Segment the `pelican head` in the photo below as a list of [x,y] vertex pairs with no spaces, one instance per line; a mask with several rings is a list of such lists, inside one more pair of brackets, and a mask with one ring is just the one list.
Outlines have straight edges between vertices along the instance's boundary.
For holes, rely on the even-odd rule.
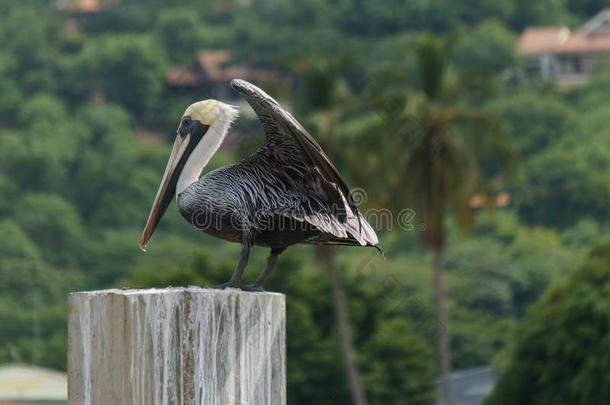
[[141,249],[145,250],[148,242],[160,220],[169,206],[171,200],[199,178],[203,169],[220,146],[232,122],[237,116],[237,108],[215,100],[203,100],[189,106],[181,117],[172,151],[155,198],[139,243]]

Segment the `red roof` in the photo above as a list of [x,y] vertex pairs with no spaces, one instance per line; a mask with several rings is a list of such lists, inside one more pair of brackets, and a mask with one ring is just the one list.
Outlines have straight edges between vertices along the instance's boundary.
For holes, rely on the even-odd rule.
[[234,78],[241,78],[252,81],[263,81],[273,79],[273,74],[267,70],[234,65],[230,64],[232,56],[230,51],[226,50],[213,50],[211,51],[199,51],[196,56],[196,65],[195,69],[191,69],[183,67],[174,67],[167,70],[166,75],[166,79],[169,84],[175,86],[198,86],[205,82],[227,82]]
[[269,80],[274,76],[267,70],[234,65],[230,64],[232,56],[230,51],[226,50],[215,50],[213,51],[199,51],[197,55],[197,61],[202,71],[209,80],[216,81],[229,81],[234,78],[241,78],[254,81],[261,80]]
[[570,30],[566,27],[536,27],[532,28],[527,28],[522,34],[519,40],[518,47],[518,51],[522,54],[529,55],[553,52],[564,43],[567,41],[570,36]]
[[166,80],[169,84],[177,86],[196,86],[201,84],[201,77],[191,70],[186,68],[180,67],[174,67],[170,68],[166,71]]
[[580,32],[576,32],[567,41],[555,50],[556,53],[601,53],[610,52],[610,34],[587,34]]
[[57,0],[57,6],[59,10],[70,12],[75,12],[87,14],[91,14],[99,12],[108,2],[105,2],[101,0]]
[[199,51],[197,54],[197,63],[207,78],[214,81],[222,81],[227,79],[225,65],[231,60],[231,53],[227,50],[216,50],[212,51]]
[[572,54],[605,53],[610,53],[610,9],[606,9],[599,13],[582,26],[580,30],[572,33],[567,27],[539,27],[527,28],[521,35],[518,46],[519,53],[526,55],[536,55],[548,53],[554,54],[558,53],[563,54],[567,53]]

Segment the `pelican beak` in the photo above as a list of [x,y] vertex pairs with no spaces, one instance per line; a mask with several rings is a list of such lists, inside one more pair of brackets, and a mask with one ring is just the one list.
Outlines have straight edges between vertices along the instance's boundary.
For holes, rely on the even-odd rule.
[[146,252],[146,246],[154,231],[175,195],[178,179],[183,168],[189,156],[194,148],[191,141],[191,133],[183,135],[178,133],[169,159],[145,226],[139,242],[140,249]]

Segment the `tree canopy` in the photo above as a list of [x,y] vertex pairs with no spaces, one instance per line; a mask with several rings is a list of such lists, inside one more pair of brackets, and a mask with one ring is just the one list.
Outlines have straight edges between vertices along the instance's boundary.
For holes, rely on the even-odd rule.
[[[274,80],[261,86],[285,105],[320,141],[350,185],[366,190],[361,208],[379,232],[387,260],[357,249],[338,249],[337,264],[343,278],[364,387],[371,404],[436,402],[434,381],[440,370],[434,365],[435,326],[428,254],[417,241],[442,221],[447,247],[443,261],[455,369],[491,364],[506,372],[491,403],[501,403],[530,394],[542,403],[608,403],[605,379],[608,373],[606,338],[607,243],[595,249],[585,264],[574,271],[592,247],[607,236],[610,174],[609,70],[601,65],[589,83],[567,89],[526,77],[522,58],[515,51],[516,39],[524,27],[545,25],[577,27],[604,6],[603,1],[549,0],[436,0],[394,1],[342,0],[254,1],[236,0],[110,1],[94,14],[61,10],[53,0],[0,1],[0,197],[0,362],[27,362],[65,369],[66,292],[126,286],[211,285],[230,274],[237,247],[197,233],[170,207],[146,255],[138,251],[137,240],[170,152],[169,140],[186,105],[209,96],[204,87],[177,88],[166,81],[168,69],[195,67],[197,51],[230,50],[230,65],[266,69]],[[297,247],[283,256],[268,289],[288,293],[289,403],[344,403],[350,398],[342,371],[328,275],[321,272],[307,247]],[[227,142],[206,170],[238,160],[262,140],[260,125],[244,112]],[[445,217],[441,218],[428,182],[432,176],[442,184]],[[501,170],[510,144],[521,169],[512,178]],[[447,158],[443,167],[432,167],[437,146]],[[232,97],[229,84],[219,84],[215,98]],[[264,253],[253,253],[251,268],[263,267]],[[467,238],[460,230],[467,224],[472,230]],[[581,367],[570,375],[570,361]],[[439,127],[441,138],[429,136]]]
[[545,293],[530,309],[523,324],[518,330],[510,363],[488,404],[536,403],[545,404],[604,403],[610,400],[610,386],[608,378],[608,358],[603,354],[609,351],[610,300],[608,292],[610,288],[610,243],[606,242],[593,249],[583,264],[565,281],[552,286]]

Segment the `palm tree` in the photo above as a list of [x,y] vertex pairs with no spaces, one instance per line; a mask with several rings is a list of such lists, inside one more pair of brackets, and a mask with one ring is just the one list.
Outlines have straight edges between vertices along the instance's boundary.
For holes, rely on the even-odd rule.
[[[449,42],[425,34],[418,42],[416,58],[419,75],[419,88],[404,97],[404,91],[394,83],[380,87],[381,91],[370,91],[364,104],[377,103],[381,106],[376,114],[370,114],[369,125],[361,129],[361,136],[357,139],[363,170],[354,172],[357,181],[368,184],[373,194],[386,196],[383,206],[393,209],[395,213],[407,206],[416,211],[417,221],[425,226],[420,235],[423,246],[432,252],[433,287],[434,305],[437,323],[437,338],[439,366],[441,371],[444,402],[450,405],[455,403],[450,377],[452,366],[445,290],[443,280],[443,256],[446,244],[445,221],[451,213],[461,231],[469,231],[475,215],[468,202],[474,194],[483,194],[491,202],[492,183],[515,172],[515,156],[497,121],[480,110],[457,106],[451,101],[460,91],[459,86],[448,86],[447,73],[451,46]],[[385,72],[381,79],[386,80],[393,75]]]
[[473,212],[469,205],[469,200],[473,193],[490,193],[491,183],[501,173],[512,174],[514,167],[514,156],[509,143],[503,135],[500,127],[494,119],[477,110],[453,107],[444,100],[446,89],[446,75],[450,47],[447,42],[425,35],[418,46],[418,60],[421,83],[421,94],[405,113],[408,121],[416,123],[408,134],[409,150],[404,171],[406,175],[406,200],[412,204],[425,228],[421,235],[422,244],[432,252],[434,306],[436,311],[439,364],[441,369],[443,394],[445,403],[451,405],[455,403],[450,377],[452,365],[445,290],[443,280],[443,255],[446,243],[445,220],[451,210],[460,230],[469,231],[473,221]]
[[[296,66],[305,88],[302,103],[309,112],[309,119],[314,125],[316,129],[316,134],[324,148],[330,156],[336,157],[338,155],[333,152],[333,131],[336,126],[338,118],[341,113],[337,108],[340,91],[339,87],[341,75],[350,61],[346,59],[331,61],[325,58],[309,57],[306,61],[302,61]],[[335,250],[333,246],[315,246],[315,259],[325,271],[330,275],[334,307],[338,325],[341,350],[350,393],[353,403],[357,405],[366,405],[367,401],[353,343],[351,323],[341,275],[337,267]]]

